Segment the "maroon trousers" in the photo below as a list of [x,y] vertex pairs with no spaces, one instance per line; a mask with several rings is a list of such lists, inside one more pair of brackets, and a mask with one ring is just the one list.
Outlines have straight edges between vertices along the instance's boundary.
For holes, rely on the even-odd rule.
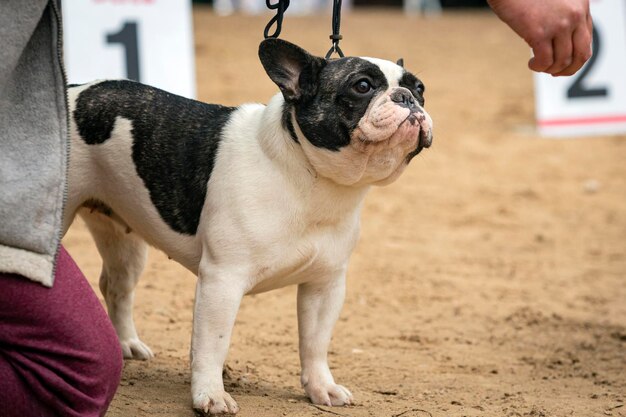
[[19,276],[0,273],[0,417],[34,417],[45,416],[84,417],[103,416],[119,384],[122,365],[122,356],[117,337],[108,317],[84,276],[65,250],[61,247],[53,288],[48,288]]

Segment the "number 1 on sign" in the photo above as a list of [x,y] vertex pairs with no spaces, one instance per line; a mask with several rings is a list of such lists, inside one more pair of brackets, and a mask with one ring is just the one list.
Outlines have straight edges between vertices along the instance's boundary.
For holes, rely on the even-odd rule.
[[119,43],[125,48],[126,68],[126,78],[140,82],[139,52],[137,23],[133,21],[126,21],[121,30],[116,33],[110,33],[106,35],[106,40],[108,44],[114,44]]

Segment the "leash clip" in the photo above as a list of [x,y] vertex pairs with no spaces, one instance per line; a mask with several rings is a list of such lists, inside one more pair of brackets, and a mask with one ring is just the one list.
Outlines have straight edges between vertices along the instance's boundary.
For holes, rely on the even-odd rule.
[[339,45],[339,41],[343,38],[342,35],[338,34],[331,34],[328,38],[332,40],[332,45],[325,57],[325,59],[330,59],[330,58],[334,52],[335,53],[341,58],[345,57]]

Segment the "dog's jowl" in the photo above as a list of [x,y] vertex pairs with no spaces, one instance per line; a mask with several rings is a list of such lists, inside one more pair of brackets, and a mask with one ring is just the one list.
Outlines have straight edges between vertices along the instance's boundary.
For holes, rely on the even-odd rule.
[[352,403],[352,394],[333,380],[326,358],[331,332],[343,304],[346,268],[359,234],[360,207],[369,186],[392,183],[418,153],[432,143],[432,120],[424,109],[423,83],[396,63],[373,58],[345,58],[329,60],[313,56],[297,46],[281,40],[269,39],[260,44],[259,55],[267,74],[281,90],[267,105],[253,104],[231,107],[201,103],[130,81],[101,81],[70,88],[71,150],[65,230],[78,212],[90,229],[104,262],[99,284],[126,358],[149,359],[154,354],[138,337],[132,317],[133,289],[144,267],[148,244],[157,247],[198,276],[195,301],[191,355],[193,408],[210,414],[238,412],[236,401],[223,389],[222,370],[241,297],[293,284],[298,284],[298,320],[302,386],[313,403],[338,406]]

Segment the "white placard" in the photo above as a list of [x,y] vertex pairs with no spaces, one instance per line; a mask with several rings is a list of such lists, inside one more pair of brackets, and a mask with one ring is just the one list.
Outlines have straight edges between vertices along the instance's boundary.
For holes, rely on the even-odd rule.
[[83,83],[106,78],[129,78],[190,98],[195,98],[195,81],[194,52],[191,9],[191,0],[63,0],[64,36],[65,62],[70,83]]
[[536,74],[535,78],[537,126],[540,134],[547,136],[575,136],[601,134],[626,133],[626,0],[590,0],[594,26],[594,55],[577,74],[569,77],[552,77],[547,74]]

